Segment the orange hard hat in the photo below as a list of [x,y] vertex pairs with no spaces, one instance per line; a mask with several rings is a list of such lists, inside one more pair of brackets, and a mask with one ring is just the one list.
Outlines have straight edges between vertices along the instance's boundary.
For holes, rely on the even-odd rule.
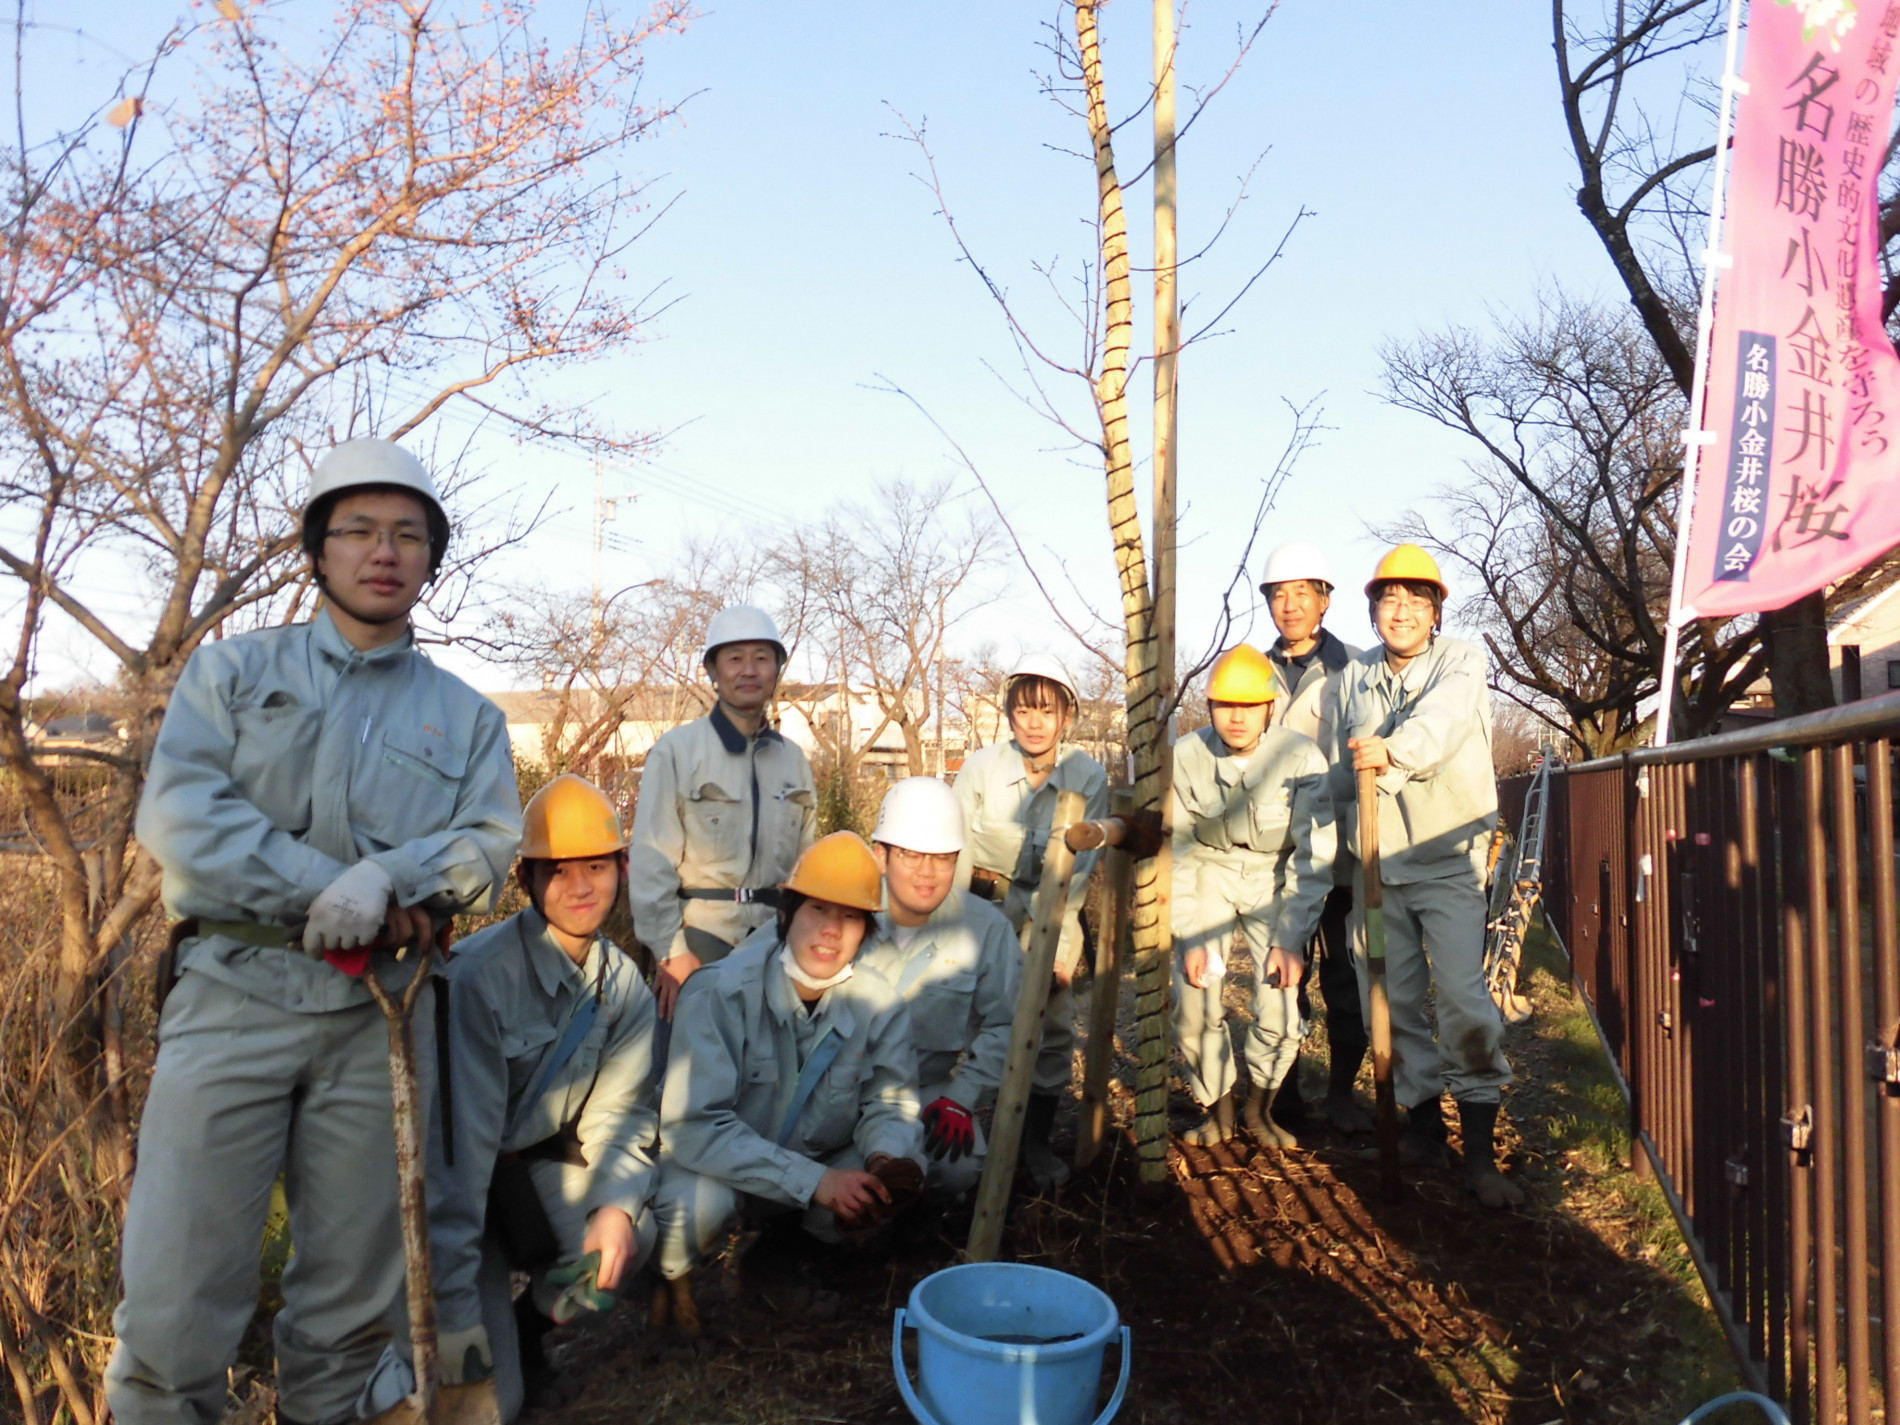
[[1449,598],[1449,590],[1432,555],[1417,544],[1403,543],[1396,546],[1383,556],[1366,586],[1366,594],[1370,598],[1379,584],[1389,581],[1407,580],[1431,583],[1439,589],[1441,598]]
[[882,877],[870,847],[853,831],[837,831],[817,840],[801,855],[782,889],[833,903],[874,913],[883,908]]
[[1210,702],[1241,704],[1261,704],[1274,702],[1283,692],[1278,672],[1271,660],[1252,646],[1243,644],[1226,651],[1213,665],[1206,694]]
[[589,781],[573,773],[558,775],[533,796],[524,810],[524,833],[518,853],[522,859],[564,860],[604,856],[624,850],[629,845],[617,812],[609,798]]

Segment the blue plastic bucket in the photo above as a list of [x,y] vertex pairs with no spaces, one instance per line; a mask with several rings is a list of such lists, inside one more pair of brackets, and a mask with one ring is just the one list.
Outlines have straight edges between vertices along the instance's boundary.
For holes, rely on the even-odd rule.
[[[906,1405],[920,1425],[1089,1425],[1108,1341],[1119,1334],[1121,1351],[1120,1376],[1112,1397],[1093,1425],[1104,1425],[1116,1415],[1128,1386],[1131,1362],[1129,1328],[1121,1325],[1113,1301],[1093,1285],[1065,1273],[1028,1264],[974,1263],[944,1269],[920,1281],[894,1319],[892,1355],[897,1382]],[[907,1324],[918,1332],[918,1380],[913,1388],[901,1351]]]

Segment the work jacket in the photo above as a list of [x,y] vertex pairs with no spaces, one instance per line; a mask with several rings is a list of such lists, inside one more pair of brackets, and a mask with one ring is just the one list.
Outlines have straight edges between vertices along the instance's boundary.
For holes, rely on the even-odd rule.
[[[665,1150],[681,1167],[784,1206],[808,1206],[826,1170],[824,1161],[853,1146],[865,1161],[879,1153],[924,1163],[915,1060],[907,1009],[895,990],[874,972],[859,970],[806,1007],[779,961],[782,942],[776,938],[744,947],[687,979],[676,1009],[661,1109]],[[803,1068],[824,1039],[835,1033],[843,1045],[781,1139]]]
[[[1011,739],[972,752],[956,775],[954,790],[963,811],[967,840],[958,862],[957,887],[967,889],[973,869],[983,869],[1008,878],[1017,893],[1010,917],[1027,916],[1028,901],[1038,886],[1051,834],[1057,797],[1061,791],[1079,791],[1086,799],[1085,819],[1098,820],[1109,815],[1108,775],[1099,763],[1078,748],[1058,748],[1056,765],[1040,789],[1031,784],[1021,748]],[[1080,951],[1078,914],[1087,897],[1088,883],[1100,850],[1090,850],[1074,857],[1060,956],[1069,964]]]
[[[1284,651],[1284,639],[1276,639],[1266,654],[1276,665],[1288,687],[1288,695],[1277,701],[1272,722],[1313,739],[1331,763],[1338,741],[1332,726],[1337,714],[1340,682],[1345,668],[1361,652],[1322,627],[1319,636],[1318,656],[1303,669],[1297,669]],[[1342,842],[1333,864],[1333,880],[1336,885],[1351,885],[1354,867],[1352,855]]]
[[1343,673],[1331,785],[1337,818],[1349,831],[1353,853],[1361,854],[1350,739],[1377,734],[1385,739],[1392,765],[1378,777],[1379,843],[1382,882],[1398,885],[1475,875],[1482,885],[1491,836],[1497,822],[1496,776],[1493,764],[1490,701],[1484,652],[1470,643],[1440,636],[1399,674],[1389,668],[1382,645],[1358,655]]
[[[397,902],[444,914],[492,906],[521,836],[520,804],[504,716],[492,703],[423,656],[410,636],[366,653],[352,647],[324,610],[309,624],[261,630],[203,644],[192,654],[174,689],[153,752],[137,820],[137,836],[163,869],[163,900],[171,917],[286,928],[304,920],[313,899],[346,868],[367,856],[389,873]],[[180,968],[207,974],[261,1000],[294,1012],[326,1012],[370,1001],[362,982],[300,952],[206,932],[181,944]]]
[[[441,1098],[453,1117],[446,1149],[453,1153],[453,1187],[431,1211],[434,1263],[443,1318],[452,1328],[480,1320],[478,1281],[486,1204],[497,1156],[563,1137],[570,1198],[589,1212],[611,1205],[637,1221],[657,1183],[658,1086],[654,1073],[655,1000],[628,955],[599,936],[578,965],[554,938],[541,914],[531,908],[458,944],[446,972],[450,995],[448,1092]],[[558,1068],[554,1061],[570,1023],[589,999],[595,1004],[592,1023]]]
[[1022,956],[1017,938],[1001,911],[974,896],[954,890],[904,946],[898,943],[897,928],[888,911],[879,914],[855,964],[889,982],[907,1004],[920,1086],[934,1089],[972,1111],[987,1104],[1000,1086],[1020,984]]
[[1236,757],[1210,726],[1180,739],[1173,748],[1172,915],[1179,924],[1199,926],[1206,920],[1196,900],[1202,866],[1269,872],[1270,904],[1254,912],[1272,921],[1272,944],[1297,952],[1304,948],[1316,930],[1325,899],[1333,886],[1332,869],[1336,840],[1325,756],[1311,739],[1283,727],[1268,727],[1251,757]]
[[799,855],[815,838],[815,790],[806,754],[769,725],[748,739],[716,705],[711,714],[664,733],[649,752],[642,772],[630,852],[629,895],[636,936],[657,958],[668,959],[690,951],[683,931],[689,925],[733,946],[773,915],[770,905],[724,900],[682,898],[683,889],[776,889],[789,875]]

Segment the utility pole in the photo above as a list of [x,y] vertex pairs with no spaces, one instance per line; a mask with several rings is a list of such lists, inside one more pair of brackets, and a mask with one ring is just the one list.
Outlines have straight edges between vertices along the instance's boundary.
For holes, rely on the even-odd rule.
[[1176,260],[1175,60],[1177,43],[1173,0],[1153,0],[1154,279],[1153,534],[1154,568],[1153,609],[1159,725],[1159,807],[1164,835],[1153,868],[1158,915],[1158,951],[1143,958],[1137,980],[1137,1036],[1139,1061],[1136,1134],[1142,1181],[1165,1182],[1168,1128],[1169,998],[1172,968],[1170,831],[1172,711],[1175,699],[1176,458],[1179,322]]
[[594,492],[592,542],[593,570],[591,606],[594,631],[598,635],[602,622],[603,556],[606,523],[617,517],[618,500],[606,497],[604,489],[605,466],[600,457],[596,456],[594,462]]

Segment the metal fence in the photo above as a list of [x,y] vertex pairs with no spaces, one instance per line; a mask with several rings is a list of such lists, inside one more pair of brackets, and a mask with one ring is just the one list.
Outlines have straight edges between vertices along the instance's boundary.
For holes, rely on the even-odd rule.
[[1546,920],[1561,937],[1625,1086],[1639,1169],[1651,1169],[1669,1197],[1735,1352],[1756,1386],[1787,1402],[1796,1420],[1867,1422],[1890,1401],[1900,1410],[1900,947],[1897,941],[1893,739],[1900,738],[1900,694],[1738,732],[1570,767],[1553,785],[1545,894]]

